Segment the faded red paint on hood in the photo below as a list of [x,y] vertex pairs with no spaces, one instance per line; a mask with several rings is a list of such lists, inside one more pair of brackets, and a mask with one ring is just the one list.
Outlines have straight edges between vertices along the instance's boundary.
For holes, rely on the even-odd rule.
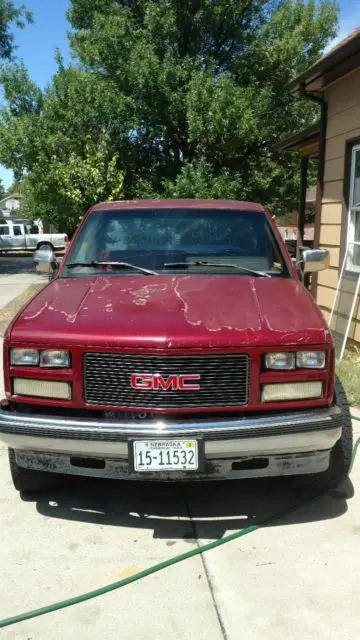
[[114,275],[107,277],[84,277],[54,280],[24,309],[11,329],[11,341],[52,343],[57,346],[72,345],[184,348],[317,344],[327,341],[326,327],[318,307],[299,281],[293,279],[257,278],[240,275],[189,275],[127,276]]

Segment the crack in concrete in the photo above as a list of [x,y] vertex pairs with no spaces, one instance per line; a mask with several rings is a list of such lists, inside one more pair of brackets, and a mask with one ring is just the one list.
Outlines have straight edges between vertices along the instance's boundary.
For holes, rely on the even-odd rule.
[[[200,553],[200,557],[203,568],[206,578],[212,601],[215,610],[222,636],[224,640],[230,640],[226,630],[224,621],[221,614],[220,608],[216,599],[215,593],[206,561],[203,553]],[[187,494],[186,493],[185,499],[185,503],[189,518],[194,540],[198,548],[200,546],[199,544],[195,521],[193,521],[191,509],[189,501]]]

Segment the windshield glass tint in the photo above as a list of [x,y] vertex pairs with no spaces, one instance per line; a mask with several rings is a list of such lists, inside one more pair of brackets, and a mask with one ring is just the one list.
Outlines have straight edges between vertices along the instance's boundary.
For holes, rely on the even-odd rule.
[[[202,261],[228,263],[249,269],[265,271],[274,275],[288,275],[281,251],[265,215],[261,212],[219,209],[155,209],[127,209],[96,211],[90,214],[84,223],[75,241],[66,263],[90,263],[94,261],[115,261],[128,262],[149,269],[161,271],[165,263]],[[234,273],[245,275],[240,271],[226,267],[216,268],[208,266],[184,266],[185,273]],[[67,277],[102,272],[104,268],[98,266],[94,268],[83,266],[67,270],[66,265],[62,275]],[[107,273],[112,271],[108,266]]]

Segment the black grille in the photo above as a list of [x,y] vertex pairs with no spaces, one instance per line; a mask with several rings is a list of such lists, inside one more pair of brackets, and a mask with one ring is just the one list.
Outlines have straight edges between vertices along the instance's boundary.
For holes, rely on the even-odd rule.
[[[245,354],[191,355],[138,355],[106,353],[86,353],[84,357],[84,396],[86,403],[128,407],[137,407],[148,410],[159,408],[167,409],[199,407],[216,407],[247,404],[248,400],[249,384],[249,357]],[[201,376],[199,390],[179,390],[169,389],[147,390],[132,389],[130,376],[134,374],[160,374],[166,380],[172,374],[180,375],[197,374]]]

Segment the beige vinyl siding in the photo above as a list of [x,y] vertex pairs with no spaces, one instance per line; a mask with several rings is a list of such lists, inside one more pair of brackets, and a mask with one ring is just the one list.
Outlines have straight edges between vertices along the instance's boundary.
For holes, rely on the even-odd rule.
[[360,68],[359,70],[336,82],[327,89],[328,109],[328,116],[330,117],[349,109],[359,104],[360,104]]
[[342,215],[342,202],[335,202],[327,203],[323,202],[321,220],[322,224],[341,225]]
[[[327,322],[329,322],[330,313],[335,292],[334,289],[319,285],[317,299],[324,317]],[[358,303],[358,307],[354,315],[354,320],[351,322],[349,334],[349,339],[357,343],[360,343],[360,306]],[[344,334],[347,326],[348,318],[346,315],[342,316],[336,315],[336,328],[340,333]],[[346,303],[351,302],[352,298],[349,297]]]
[[323,203],[330,202],[342,202],[343,196],[343,190],[344,186],[342,178],[339,180],[334,180],[331,182],[325,182],[324,187]]
[[327,183],[339,179],[339,176],[343,176],[344,166],[344,153],[345,145],[341,146],[343,147],[339,147],[339,153],[342,152],[342,155],[336,158],[329,159],[328,160],[326,156],[325,166],[324,177],[324,182]]
[[[324,186],[320,232],[320,246],[329,247],[330,251],[330,269],[318,274],[318,285],[317,300],[326,318],[333,304],[340,267],[340,249],[342,224],[347,225],[347,213],[344,201],[343,186],[345,163],[345,153],[346,141],[353,138],[360,137],[360,69],[330,86],[326,92],[328,107],[326,150],[324,174]],[[360,304],[358,304],[355,315],[356,320],[352,323],[350,338],[360,343]],[[351,300],[351,294],[345,294],[343,299],[346,307]]]
[[325,182],[324,184],[323,203],[342,203],[343,195],[343,178],[337,180],[329,182]]
[[330,139],[341,134],[348,133],[348,138],[353,137],[352,134],[353,131],[359,130],[360,114],[360,102],[356,106],[352,107],[332,116],[328,116],[327,139]]
[[336,225],[330,224],[321,224],[320,233],[320,245],[340,246],[341,224]]
[[336,289],[338,280],[338,270],[335,268],[331,268],[331,267],[327,270],[319,273],[318,276],[318,284],[321,285],[335,289]]
[[339,268],[340,254],[340,249],[335,247],[331,247],[329,248],[330,254],[330,267],[334,267],[338,269]]
[[332,308],[335,293],[335,289],[319,285],[317,289],[317,301],[320,306],[328,309]]
[[[329,278],[323,277],[326,272],[322,273],[321,283],[318,279],[317,297],[317,301],[322,311],[326,310],[331,310],[333,305],[336,292],[336,288],[337,280],[336,283],[330,269],[327,273]],[[350,294],[342,293],[342,303],[346,310],[350,309],[353,299],[353,293]],[[360,303],[358,302],[355,309],[354,318],[359,324],[359,332],[360,330]],[[347,312],[345,317],[348,317]]]
[[[331,138],[326,140],[326,159],[329,161],[335,162],[336,160],[343,159],[344,156],[343,151],[345,147],[346,142],[349,138],[356,137],[358,134],[359,129],[357,128],[350,133],[348,132],[342,133]],[[340,199],[342,198],[342,192],[341,190]]]

